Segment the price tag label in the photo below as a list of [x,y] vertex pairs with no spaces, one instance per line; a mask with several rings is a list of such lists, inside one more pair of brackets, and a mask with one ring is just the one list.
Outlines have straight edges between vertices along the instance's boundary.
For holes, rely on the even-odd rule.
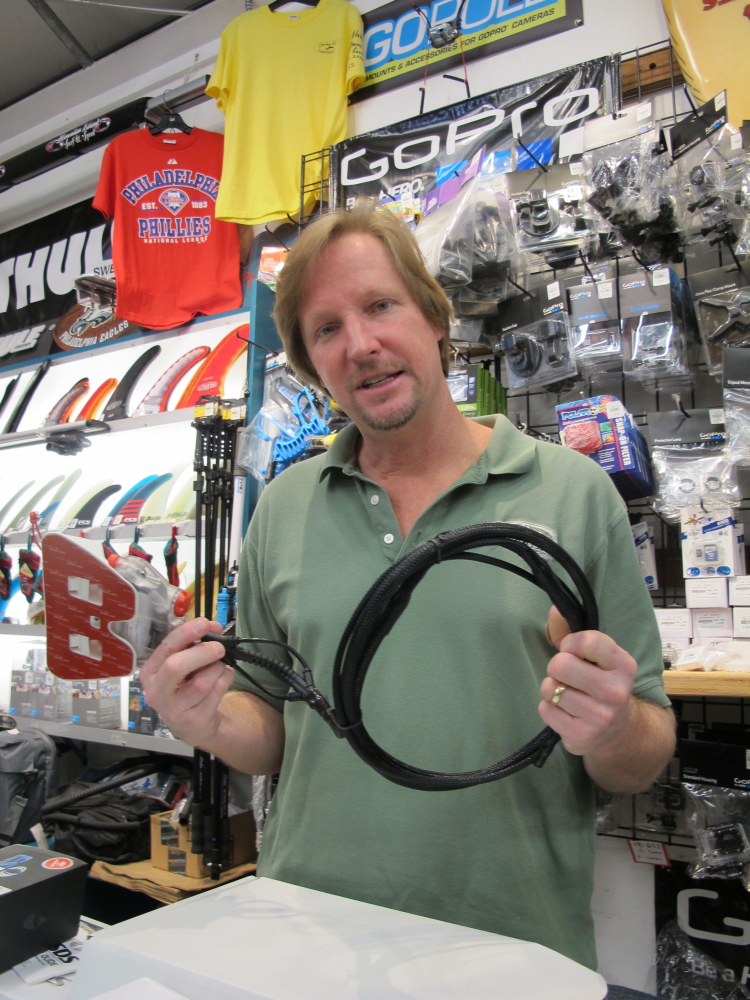
[[634,862],[639,863],[670,867],[671,863],[666,849],[666,845],[660,842],[653,842],[642,840],[627,840]]
[[718,112],[722,110],[726,105],[726,91],[723,91],[715,97],[715,111]]
[[611,299],[613,296],[613,281],[601,281],[596,284],[598,297],[600,300],[607,299]]
[[613,401],[606,404],[605,411],[608,419],[612,420],[620,418],[624,416],[626,411],[624,405],[619,401]]
[[548,300],[552,300],[560,296],[560,285],[559,281],[555,281],[548,284],[547,287]]
[[661,268],[653,271],[653,284],[655,287],[669,285],[670,281],[669,270],[668,268]]
[[711,425],[724,424],[725,420],[724,410],[721,408],[709,408],[709,420]]
[[639,105],[637,109],[636,116],[637,121],[642,121],[651,117],[652,113],[652,106],[651,102],[646,102],[646,103]]
[[568,166],[570,170],[571,175],[578,176],[582,174],[583,170],[583,163],[579,161],[574,162],[570,162]]
[[733,150],[741,149],[743,147],[742,140],[742,134],[738,132],[732,135],[730,139],[730,148]]

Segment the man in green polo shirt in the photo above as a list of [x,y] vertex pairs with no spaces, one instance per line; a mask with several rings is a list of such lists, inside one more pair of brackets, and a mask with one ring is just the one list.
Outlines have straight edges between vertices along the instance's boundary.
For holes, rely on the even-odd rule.
[[358,205],[353,212],[330,215],[306,229],[290,254],[278,286],[276,320],[291,363],[302,378],[325,388],[352,419],[326,455],[291,467],[263,492],[244,543],[239,584],[238,635],[283,639],[307,658],[319,689],[329,694],[336,647],[349,617],[372,582],[400,556],[442,531],[492,520],[527,524],[557,540],[585,570],[599,605],[602,632],[567,633],[559,615],[550,614],[547,595],[516,576],[476,563],[450,562],[434,567],[415,590],[408,610],[381,644],[362,693],[362,712],[372,737],[395,757],[430,770],[456,772],[488,766],[529,740],[543,719],[563,740],[541,769],[529,768],[504,780],[450,792],[415,791],[391,783],[369,768],[302,703],[282,703],[284,688],[261,670],[251,669],[271,694],[261,697],[244,681],[220,662],[221,645],[194,641],[218,627],[199,619],[178,628],[142,668],[146,697],[176,733],[249,774],[281,773],[265,829],[258,872],[288,882],[544,944],[594,968],[596,964],[590,908],[593,866],[593,781],[611,791],[633,791],[649,786],[672,754],[675,729],[661,680],[661,647],[651,604],[640,574],[624,505],[605,474],[588,457],[529,439],[500,416],[471,421],[458,413],[445,383],[450,308],[441,289],[427,273],[407,227],[369,205]]

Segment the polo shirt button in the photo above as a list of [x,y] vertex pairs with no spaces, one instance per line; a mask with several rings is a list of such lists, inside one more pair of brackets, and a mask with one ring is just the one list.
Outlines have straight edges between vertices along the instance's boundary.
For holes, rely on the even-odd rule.
[[380,499],[379,495],[375,494],[373,494],[370,499],[370,504],[375,505],[379,504],[380,500]]
[[392,544],[394,540],[394,535],[390,533],[388,533],[384,536],[384,540],[385,544]]

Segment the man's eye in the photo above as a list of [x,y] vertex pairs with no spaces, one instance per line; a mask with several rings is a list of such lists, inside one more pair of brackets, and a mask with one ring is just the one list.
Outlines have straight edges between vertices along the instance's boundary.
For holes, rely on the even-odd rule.
[[384,300],[375,304],[374,311],[378,311],[382,312],[388,310],[392,303],[388,300]]
[[333,324],[329,324],[320,328],[317,332],[317,337],[324,337],[329,334],[333,332],[335,328]]

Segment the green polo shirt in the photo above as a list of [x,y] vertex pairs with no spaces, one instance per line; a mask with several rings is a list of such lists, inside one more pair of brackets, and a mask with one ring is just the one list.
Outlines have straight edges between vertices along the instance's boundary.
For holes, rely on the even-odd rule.
[[[316,889],[543,944],[593,968],[597,966],[590,903],[593,875],[593,792],[580,760],[558,745],[542,769],[531,767],[501,781],[449,792],[414,791],[391,783],[372,770],[304,704],[274,702],[284,713],[286,737],[284,761],[266,824],[258,873]],[[486,450],[464,475],[430,505],[403,540],[386,492],[358,471],[354,458],[358,430],[352,425],[340,433],[328,454],[292,466],[263,492],[244,543],[239,583],[239,635],[282,639],[300,651],[312,667],[317,687],[330,698],[333,661],[341,634],[366,589],[396,558],[442,531],[482,522],[513,521],[539,528],[560,542],[585,570],[599,604],[601,627],[637,659],[636,695],[667,707],[662,681],[661,645],[651,604],[636,557],[625,506],[606,475],[589,457],[523,435],[503,416],[480,419],[495,429]],[[452,561],[433,567],[415,590],[410,605],[374,657],[362,694],[362,711],[371,736],[395,757],[423,768],[451,772],[471,770],[495,763],[539,732],[539,687],[554,650],[544,636],[550,601],[545,593],[506,571],[473,562]],[[284,692],[266,671],[250,669],[269,690]]]

